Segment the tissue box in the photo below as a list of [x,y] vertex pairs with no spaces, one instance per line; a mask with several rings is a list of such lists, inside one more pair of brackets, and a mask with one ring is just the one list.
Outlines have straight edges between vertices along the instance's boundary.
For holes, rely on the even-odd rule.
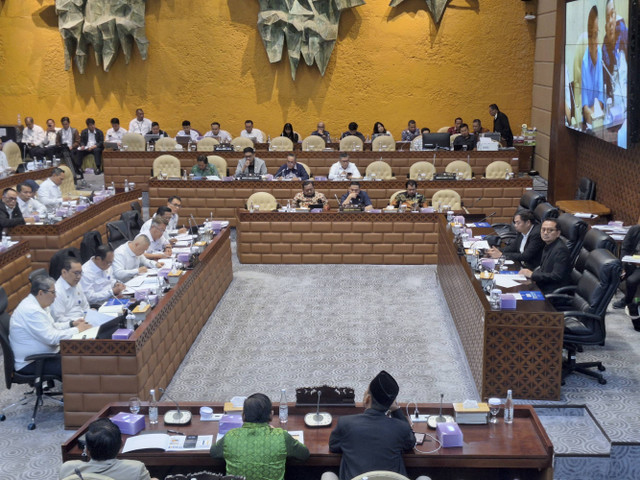
[[111,418],[111,421],[118,426],[123,434],[132,435],[136,434],[145,428],[145,419],[144,415],[134,414],[123,412],[121,412]]
[[139,289],[141,290],[136,290],[134,294],[134,297],[136,301],[141,301],[147,298],[147,297],[150,293],[150,289]]
[[243,424],[242,416],[238,414],[224,414],[221,418],[219,422],[219,427],[218,434],[225,434],[232,429],[241,427]]
[[112,339],[115,340],[123,340],[127,339],[133,334],[133,330],[128,329],[124,328],[123,328],[116,330],[112,335]]
[[514,310],[516,309],[516,300],[513,294],[502,294],[501,297],[501,309]]
[[437,436],[438,440],[442,443],[442,448],[457,447],[463,447],[463,435],[457,423],[449,422],[444,423],[438,423],[436,429]]
[[135,321],[138,323],[143,322],[146,317],[146,316],[151,309],[152,308],[150,304],[147,304],[143,306],[142,303],[141,303],[132,310],[133,315],[134,313]]

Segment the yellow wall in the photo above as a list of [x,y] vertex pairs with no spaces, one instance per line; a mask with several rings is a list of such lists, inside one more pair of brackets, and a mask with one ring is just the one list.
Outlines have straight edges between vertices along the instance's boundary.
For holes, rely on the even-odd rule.
[[204,132],[215,118],[234,135],[238,135],[246,118],[253,119],[257,127],[273,135],[279,134],[284,122],[289,121],[304,137],[321,118],[333,134],[344,131],[349,120],[358,122],[363,133],[370,135],[374,121],[381,120],[397,137],[410,117],[434,130],[460,116],[470,123],[477,116],[488,128],[492,125],[487,106],[495,101],[510,118],[515,134],[521,123],[530,121],[535,25],[522,20],[528,3],[511,0],[452,0],[437,30],[422,0],[408,0],[395,9],[388,6],[388,0],[368,0],[367,5],[348,10],[341,17],[339,37],[324,78],[316,69],[301,62],[293,83],[287,59],[270,65],[256,28],[258,0],[168,0],[147,2],[146,31],[150,44],[148,61],[142,61],[136,49],[130,65],[125,65],[122,53],[108,74],[97,68],[90,58],[85,75],[64,70],[63,50],[52,1],[32,0],[0,2],[0,123],[15,123],[17,114],[35,116],[36,123],[43,126],[47,117],[71,116],[72,124],[82,128],[86,116],[95,117],[99,128],[106,129],[113,115],[127,125],[138,105],[171,134],[178,130],[183,119],[188,118],[194,127]]

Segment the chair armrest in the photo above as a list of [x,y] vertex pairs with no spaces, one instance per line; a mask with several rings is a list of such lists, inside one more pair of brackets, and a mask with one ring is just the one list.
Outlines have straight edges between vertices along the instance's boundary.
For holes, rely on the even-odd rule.
[[565,311],[563,313],[565,317],[572,317],[583,318],[591,320],[599,321],[602,320],[602,317],[598,315],[586,312],[578,311]]
[[42,384],[42,379],[44,366],[47,360],[50,360],[61,357],[59,353],[50,353],[48,354],[37,354],[31,355],[25,358],[24,360],[35,361],[35,386],[37,391],[39,395],[41,394]]
[[577,286],[576,285],[573,285],[569,286],[561,287],[553,291],[550,295],[561,294],[573,293],[577,290]]
[[566,314],[566,309],[571,308],[572,306],[573,296],[559,293],[553,293],[545,295],[545,299],[546,299],[558,310],[562,311]]
[[30,361],[43,361],[49,359],[54,359],[60,356],[60,354],[58,353],[49,353],[47,354],[36,354],[25,357],[25,360]]

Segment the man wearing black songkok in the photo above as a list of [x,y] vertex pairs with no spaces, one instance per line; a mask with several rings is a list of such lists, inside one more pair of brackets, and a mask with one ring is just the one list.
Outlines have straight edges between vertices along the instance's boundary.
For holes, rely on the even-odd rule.
[[[393,377],[385,371],[381,371],[371,382],[364,395],[363,403],[365,408],[365,413],[340,417],[336,427],[330,435],[329,448],[331,452],[342,454],[339,475],[339,480],[349,480],[363,473],[378,470],[385,470],[407,475],[402,456],[403,452],[412,450],[415,444],[415,436],[407,419],[395,401],[399,391],[399,386]],[[337,478],[332,472],[325,472],[321,480],[333,480]],[[421,476],[418,480],[428,478]]]

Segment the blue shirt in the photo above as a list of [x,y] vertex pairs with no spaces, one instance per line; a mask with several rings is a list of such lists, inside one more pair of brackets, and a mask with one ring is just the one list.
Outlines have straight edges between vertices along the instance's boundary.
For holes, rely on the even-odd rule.
[[[352,198],[350,204],[353,205],[361,205],[365,207],[372,205],[372,203],[367,193],[361,190],[355,198]],[[349,194],[347,191],[341,198],[340,203],[342,204],[346,199]]]
[[592,63],[588,46],[585,51],[582,63],[581,78],[581,88],[582,106],[593,108],[596,97],[604,104],[604,98],[602,50],[599,46],[597,49],[597,59],[595,65]]
[[297,163],[296,164],[294,169],[289,169],[286,163],[281,166],[275,175],[275,177],[279,177],[288,178],[293,176],[298,177],[301,181],[308,180],[309,176],[305,169],[301,164]]
[[607,69],[603,71],[604,83],[607,87],[607,97],[613,97],[613,87],[611,77],[618,66],[621,50],[627,57],[628,31],[625,22],[621,18],[616,22],[615,33],[615,37],[616,39],[612,49],[605,39],[603,40],[602,55],[603,66]]

